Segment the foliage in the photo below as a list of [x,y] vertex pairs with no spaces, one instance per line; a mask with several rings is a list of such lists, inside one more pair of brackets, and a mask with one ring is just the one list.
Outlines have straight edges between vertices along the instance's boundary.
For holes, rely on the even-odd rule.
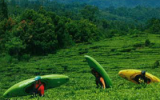
[[8,10],[7,5],[5,0],[1,0],[0,3],[0,21],[1,21],[8,18]]
[[[2,44],[0,48],[4,50],[5,44],[10,43],[13,38],[19,38],[22,43],[25,47],[21,50],[18,50],[19,54],[44,55],[42,54],[55,53],[59,49],[63,48],[67,48],[77,43],[81,43],[85,42],[90,43],[103,39],[105,37],[110,38],[116,36],[126,35],[131,34],[141,34],[145,31],[146,33],[150,32],[158,34],[159,32],[157,29],[159,28],[158,23],[158,19],[153,19],[149,20],[145,26],[140,22],[143,22],[153,17],[158,18],[159,8],[155,8],[138,6],[132,8],[122,7],[117,8],[112,6],[105,9],[98,8],[97,6],[89,5],[81,3],[63,4],[58,2],[45,0],[36,1],[32,1],[24,0],[22,1],[12,0],[8,1],[9,11],[9,15],[10,15],[9,19],[4,21],[0,22],[1,35],[0,36],[0,41]],[[152,13],[153,16],[147,15],[148,13]],[[49,12],[53,10],[55,12]],[[144,19],[143,21],[139,20]],[[35,10],[28,10],[33,9]],[[143,27],[146,26],[146,28]]]
[[145,46],[149,46],[151,43],[149,39],[146,39],[145,42]]
[[5,47],[8,53],[13,56],[14,54],[17,57],[26,53],[28,54],[35,55],[41,55],[49,53],[55,53],[57,49],[64,48],[74,45],[76,43],[88,42],[99,41],[102,36],[102,35],[99,29],[91,22],[87,20],[80,20],[78,21],[72,20],[63,16],[59,16],[52,12],[45,11],[43,7],[41,7],[37,12],[33,10],[27,10],[18,17],[17,17],[16,21],[11,18],[5,21],[1,22],[1,23],[0,27],[2,32],[1,37],[2,39],[4,36],[5,42],[2,44],[6,46]]
[[153,18],[149,20],[148,21],[146,26],[146,30],[147,30],[152,33],[156,34],[160,34],[160,29],[159,31],[160,25],[160,19]]
[[[32,57],[28,62],[22,61],[18,61],[18,63],[14,63],[8,64],[11,60],[11,56],[0,57],[1,64],[0,65],[1,70],[0,71],[2,73],[0,76],[1,80],[0,87],[1,88],[0,93],[0,99],[4,99],[2,96],[5,91],[10,87],[15,84],[23,80],[34,77],[38,75],[57,74],[63,74],[69,76],[70,80],[65,84],[59,87],[53,88],[54,89],[45,90],[45,97],[39,97],[39,96],[32,98],[31,95],[11,98],[9,99],[14,100],[34,100],[38,99],[42,100],[44,99],[48,100],[52,99],[61,100],[61,99],[68,100],[82,100],[80,99],[87,100],[105,100],[105,99],[109,100],[122,99],[122,100],[127,99],[134,99],[149,100],[151,99],[155,100],[159,99],[159,83],[153,83],[145,85],[141,85],[135,84],[120,77],[119,78],[118,71],[125,69],[134,69],[145,70],[150,73],[160,78],[159,72],[159,68],[152,69],[151,67],[156,60],[160,59],[159,55],[158,55],[160,48],[150,48],[146,47],[142,48],[138,48],[129,52],[121,52],[121,50],[132,48],[134,44],[143,43],[143,45],[147,37],[150,41],[154,41],[154,43],[160,45],[159,34],[142,34],[137,37],[133,37],[132,35],[124,36],[117,36],[100,41],[89,44],[79,44],[67,49],[58,50],[56,54],[50,54],[47,56],[38,56]],[[105,69],[112,80],[113,84],[113,88],[108,88],[104,90],[96,88],[95,80],[94,76],[90,73],[90,69],[83,55],[89,55],[95,58]],[[83,54],[79,53],[83,51]],[[7,59],[7,63],[5,62]]]
[[15,21],[11,18],[7,19],[9,20],[6,19],[0,22],[0,42],[1,46],[0,44],[0,50],[3,52],[5,52],[5,44],[9,39],[10,41],[10,35],[12,32],[11,31],[15,24]]
[[156,60],[152,67],[153,68],[158,68],[159,66],[159,62],[160,61]]
[[25,49],[25,44],[24,46],[22,40],[18,39],[20,38],[14,37],[12,38],[10,39],[12,40],[7,41],[5,45],[5,47],[9,55],[18,57],[22,54],[19,53],[24,49]]
[[20,37],[23,40],[27,47],[27,51],[28,51],[34,54],[39,54],[44,53],[51,52],[55,50],[57,46],[57,37],[55,33],[55,27],[52,23],[51,24],[52,20],[50,17],[46,17],[43,15],[36,12],[32,10],[26,10],[21,16],[20,22],[16,27],[14,31],[14,33],[15,35]]
[[62,17],[58,20],[56,28],[57,39],[58,41],[58,46],[61,48],[69,46],[73,44],[72,37],[67,31],[66,29],[66,25],[68,22],[69,24],[71,20],[64,17]]
[[85,42],[87,42],[98,41],[102,35],[95,25],[92,23],[91,23],[87,20],[81,20],[79,21],[75,21],[67,24],[67,29],[70,34],[70,36],[71,34],[73,38],[76,43]]
[[142,0],[137,0],[139,1],[133,0],[128,0],[130,1],[126,0],[120,0],[122,1],[114,0],[86,0],[88,1],[84,0],[64,0],[66,1],[62,0],[53,0],[51,1],[56,1],[61,3],[65,3],[66,4],[76,2],[90,4],[95,5],[101,8],[105,8],[111,6],[111,5],[117,7],[124,7],[122,6],[130,7],[134,7],[139,5],[143,6],[147,6],[158,7],[160,2],[155,0],[149,1],[151,0],[144,0],[146,1]]
[[98,15],[99,9],[96,7],[87,5],[88,6],[86,6],[81,10],[81,14],[85,20],[86,19],[87,19],[91,21],[95,21],[96,17],[97,13]]

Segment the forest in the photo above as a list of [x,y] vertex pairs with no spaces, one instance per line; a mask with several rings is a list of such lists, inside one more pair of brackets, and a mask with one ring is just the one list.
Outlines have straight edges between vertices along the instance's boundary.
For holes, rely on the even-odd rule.
[[0,40],[1,44],[0,48],[3,54],[8,54],[19,59],[24,56],[39,55],[44,55],[50,53],[54,53],[58,50],[62,48],[67,48],[74,45],[78,43],[90,43],[94,41],[98,41],[105,38],[109,38],[117,35],[138,34],[142,34],[148,32],[156,34],[160,33],[159,32],[159,28],[160,22],[159,18],[160,14],[160,8],[154,8],[137,6],[133,8],[120,7],[118,8],[110,7],[103,9],[101,9],[95,6],[84,4],[77,3],[69,4],[63,4],[53,1],[46,0],[36,1],[25,0],[21,1],[15,0],[10,0],[6,2],[3,0],[1,2],[0,20],[1,18],[0,27]]
[[52,1],[56,1],[58,2],[67,4],[72,3],[77,3],[77,2],[82,4],[83,3],[84,3],[100,7],[101,8],[105,8],[110,6],[119,7],[124,7],[122,6],[128,7],[143,6],[155,7],[159,7],[159,1],[153,0],[49,0]]

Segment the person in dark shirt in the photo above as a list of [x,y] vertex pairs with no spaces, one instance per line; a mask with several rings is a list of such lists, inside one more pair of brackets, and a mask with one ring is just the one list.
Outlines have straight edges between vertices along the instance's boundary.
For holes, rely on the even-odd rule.
[[96,70],[92,68],[91,71],[91,72],[95,77],[97,79],[95,79],[97,87],[98,89],[99,85],[104,89],[106,88],[105,82],[103,78]]
[[145,76],[146,72],[144,71],[142,71],[140,75],[136,75],[134,79],[138,84],[145,83],[149,84],[151,81],[150,79]]

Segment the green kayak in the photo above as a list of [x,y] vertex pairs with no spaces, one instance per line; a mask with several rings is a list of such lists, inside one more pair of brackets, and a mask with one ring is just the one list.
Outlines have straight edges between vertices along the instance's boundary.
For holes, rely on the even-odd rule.
[[85,57],[90,67],[95,69],[104,79],[106,86],[106,88],[110,88],[112,85],[111,79],[110,79],[108,75],[104,69],[96,60],[89,56],[85,55]]
[[[35,82],[34,78],[30,78],[32,79],[28,79],[20,82],[14,85],[7,90],[3,95],[4,97],[8,98],[10,97],[23,96],[32,94],[34,87]],[[52,88],[57,87],[65,83],[69,80],[68,76],[63,75],[51,74],[53,75],[49,75],[41,76],[41,81],[44,85],[45,86],[45,90],[48,89]]]

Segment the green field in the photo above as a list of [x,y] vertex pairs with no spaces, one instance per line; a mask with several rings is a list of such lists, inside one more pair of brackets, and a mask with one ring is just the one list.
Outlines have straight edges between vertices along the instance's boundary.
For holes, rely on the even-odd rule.
[[[159,68],[153,68],[155,62],[160,59],[160,35],[148,34],[140,34],[142,35],[137,35],[119,36],[92,43],[93,44],[79,44],[73,47],[67,49],[63,49],[59,50],[56,54],[50,54],[47,56],[43,56],[33,57],[28,61],[23,61],[19,62],[14,60],[10,62],[9,58],[1,57],[0,73],[0,100],[5,98],[1,97],[5,91],[14,84],[26,79],[34,77],[37,75],[58,74],[63,74],[69,76],[70,78],[69,82],[59,87],[51,89],[45,91],[45,97],[38,97],[32,98],[31,96],[15,97],[10,100],[38,100],[36,99],[45,100],[137,100],[159,100],[160,98],[159,93],[160,95],[160,84],[156,83],[150,84],[146,86],[142,85],[138,85],[125,80],[118,76],[118,72],[123,69],[136,69],[145,70],[150,73],[160,78]],[[94,76],[90,73],[90,69],[83,55],[88,55],[96,59],[105,69],[112,80],[113,86],[112,88],[104,89],[106,90],[96,88],[95,80]],[[144,45],[147,38],[152,43],[149,45]]]

